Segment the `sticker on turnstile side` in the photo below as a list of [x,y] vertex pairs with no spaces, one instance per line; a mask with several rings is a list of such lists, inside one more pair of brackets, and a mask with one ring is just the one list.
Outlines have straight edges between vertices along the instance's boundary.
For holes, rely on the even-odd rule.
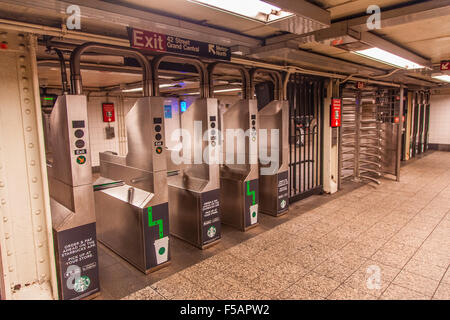
[[57,265],[58,267],[58,275],[60,298],[63,300],[76,300],[84,298],[96,293],[100,290],[99,285],[96,229],[95,222],[78,227],[58,232],[54,232],[54,236],[56,240],[56,250],[58,257]]
[[245,215],[244,219],[245,227],[248,227],[258,222],[258,213],[259,191],[259,185],[258,178],[254,180],[248,181],[245,182],[244,192],[245,206]]
[[221,238],[221,229],[220,210],[219,199],[220,195],[220,191],[217,189],[201,194],[201,212],[202,234],[202,244],[203,246],[213,242]]
[[78,155],[87,154],[87,150],[85,149],[76,149],[78,150],[74,150],[75,155]]
[[289,205],[288,198],[288,171],[284,171],[286,172],[282,172],[277,175],[278,179],[277,191],[278,197],[278,214],[282,213],[288,210]]
[[146,263],[146,269],[150,269],[170,260],[169,243],[169,220],[168,203],[164,203],[155,206],[144,208],[143,217],[144,235],[145,241]]

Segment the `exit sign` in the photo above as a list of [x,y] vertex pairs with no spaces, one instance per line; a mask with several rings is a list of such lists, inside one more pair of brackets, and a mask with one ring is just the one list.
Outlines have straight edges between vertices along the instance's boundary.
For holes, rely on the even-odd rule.
[[443,71],[449,71],[450,69],[450,61],[441,61],[440,66],[440,70]]

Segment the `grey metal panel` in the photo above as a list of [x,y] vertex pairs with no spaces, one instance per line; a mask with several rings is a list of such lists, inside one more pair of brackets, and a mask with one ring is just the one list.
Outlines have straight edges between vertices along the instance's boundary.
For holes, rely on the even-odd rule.
[[[178,174],[168,177],[169,203],[169,212],[171,224],[171,234],[176,236],[200,248],[203,248],[201,218],[202,214],[201,199],[202,194],[220,188],[218,159],[213,159],[214,151],[219,155],[218,133],[218,100],[213,98],[197,98],[181,116],[180,127],[183,131],[181,136],[182,146],[180,153],[184,162],[181,166],[174,164],[170,158],[166,159],[169,167],[178,169]],[[203,155],[204,150],[209,150],[211,155],[209,163],[204,162]],[[171,136],[172,132],[166,132],[166,136]],[[210,126],[214,122],[214,129]],[[197,159],[199,154],[202,159]],[[211,134],[213,129],[215,133]]]
[[144,244],[143,233],[139,232],[142,228],[141,208],[135,206],[119,198],[110,195],[103,191],[98,191],[94,193],[95,199],[97,218],[97,236],[99,240],[118,254],[142,270],[146,270],[144,251]]
[[75,141],[78,140],[73,133],[76,129],[72,125],[72,121],[80,120],[85,122],[85,127],[83,127],[85,147],[88,155],[90,151],[88,126],[87,119],[87,106],[86,97],[81,95],[66,95],[58,97],[50,117],[50,137],[52,149],[54,151],[52,155],[51,174],[54,178],[70,186],[76,186],[92,183],[91,160],[89,156],[86,156],[86,163],[80,166],[76,161],[77,157],[74,152],[76,148]]
[[[147,272],[160,266],[146,264],[146,246],[154,246],[145,242],[145,232],[142,222],[145,208],[167,203],[168,197],[165,143],[164,120],[164,98],[156,97],[143,97],[138,99],[133,107],[126,116],[128,154],[124,157],[108,152],[100,153],[100,177],[95,184],[103,184],[105,180],[122,181],[126,184],[95,192],[98,236],[100,241],[142,271]],[[157,145],[163,149],[159,155],[156,151]],[[155,126],[160,126],[160,132],[156,131]],[[155,134],[162,135],[157,139]]]
[[[259,154],[267,155],[278,154],[279,163],[271,174],[262,174],[261,169],[265,167],[270,167],[271,163],[264,165],[260,162],[259,187],[259,207],[260,211],[266,213],[274,215],[278,215],[278,181],[277,174],[289,169],[289,101],[280,101],[274,100],[262,108],[259,112],[259,128],[267,130],[267,140],[260,140],[259,149]],[[278,148],[272,147],[272,129],[279,130]]]
[[397,163],[398,139],[399,125],[394,123],[383,123],[381,127],[382,127],[382,148],[383,172],[388,174],[397,175]]
[[[224,158],[224,163],[220,169],[220,195],[222,222],[243,230],[246,230],[245,221],[245,216],[246,212],[245,203],[245,182],[258,179],[259,175],[258,162],[251,163],[252,154],[257,157],[258,155],[258,139],[257,134],[259,127],[257,104],[257,100],[239,100],[223,112],[221,121],[223,134],[222,147],[222,151]],[[233,141],[227,139],[226,130],[229,129],[250,131],[249,137],[245,139],[245,145],[239,148],[237,141],[237,137],[233,137]],[[235,145],[228,155],[234,158],[235,163],[239,156],[243,156],[245,160],[245,164],[227,164],[225,161],[227,157],[227,151],[226,146],[231,143]],[[255,125],[252,125],[251,115],[255,115]],[[252,128],[255,129],[252,136]]]
[[169,177],[168,182],[169,180],[169,214],[171,226],[170,227],[170,233],[196,246],[201,248],[201,230],[200,219],[201,215],[200,200],[200,193],[177,187],[173,180],[177,177]]
[[[52,162],[48,169],[50,195],[53,200],[52,211],[52,218],[54,230],[58,232],[69,229],[89,223],[95,222],[94,203],[92,184],[92,177],[87,112],[86,97],[81,95],[66,95],[58,97],[50,117],[50,128],[49,141],[54,151],[52,157]],[[86,160],[84,163],[77,163],[77,158],[75,141],[79,139],[75,137],[74,132],[78,129],[84,130],[84,135],[82,139],[85,145],[82,149],[86,150],[84,156]],[[84,128],[73,128],[73,121],[84,121]]]
[[[155,172],[167,169],[165,153],[157,154],[155,151],[156,136],[154,121],[155,117],[161,119],[161,127],[164,128],[164,98],[160,97],[142,97],[137,100],[136,103],[126,116],[126,123],[128,147],[128,153],[126,157],[127,165],[133,167]],[[163,135],[165,131],[161,131],[160,134]],[[161,141],[165,140],[163,136]]]

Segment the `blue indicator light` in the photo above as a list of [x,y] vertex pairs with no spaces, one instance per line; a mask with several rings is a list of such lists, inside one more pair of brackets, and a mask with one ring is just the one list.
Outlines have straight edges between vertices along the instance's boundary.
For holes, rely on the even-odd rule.
[[187,105],[186,101],[180,101],[180,110],[181,112],[185,112],[187,109]]

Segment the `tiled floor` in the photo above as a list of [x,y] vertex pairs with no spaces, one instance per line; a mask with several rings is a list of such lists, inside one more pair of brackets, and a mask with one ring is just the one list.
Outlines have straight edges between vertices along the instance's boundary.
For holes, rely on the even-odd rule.
[[[244,234],[231,231],[225,232],[222,246],[209,252],[193,249],[181,242],[175,242],[174,267],[159,271],[152,275],[139,277],[133,273],[134,280],[116,282],[113,287],[117,287],[119,282],[129,292],[138,291],[129,295],[124,299],[445,299],[450,300],[450,153],[435,152],[402,168],[400,183],[384,179],[381,186],[367,185],[331,196],[315,196],[292,206],[288,216],[277,219],[264,218],[255,234]],[[132,267],[122,274],[115,274],[121,270],[117,263],[102,269],[102,284],[114,279],[130,277]],[[105,292],[103,298],[118,298]],[[109,253],[103,250],[101,263]],[[184,258],[178,258],[179,264],[175,257],[184,253]],[[186,261],[192,261],[188,267]]]

